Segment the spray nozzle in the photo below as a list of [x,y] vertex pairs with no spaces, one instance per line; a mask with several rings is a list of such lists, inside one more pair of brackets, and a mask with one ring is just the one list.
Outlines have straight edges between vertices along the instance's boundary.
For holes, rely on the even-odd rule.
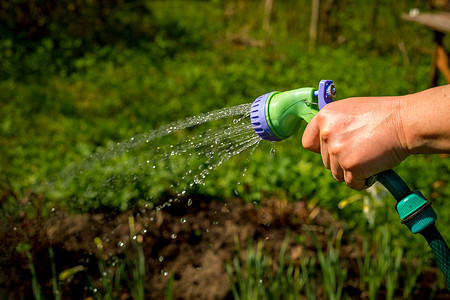
[[255,131],[262,139],[270,141],[279,141],[288,138],[297,132],[301,125],[302,120],[309,122],[317,113],[322,107],[331,102],[336,93],[335,86],[331,80],[322,80],[319,84],[318,90],[308,87],[282,92],[273,92],[265,94],[257,98],[253,103],[251,109],[251,119],[252,125]]

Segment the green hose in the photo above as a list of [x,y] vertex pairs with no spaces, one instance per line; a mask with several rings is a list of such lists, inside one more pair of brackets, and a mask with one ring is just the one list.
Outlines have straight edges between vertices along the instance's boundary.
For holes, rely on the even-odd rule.
[[431,203],[427,201],[420,192],[412,192],[405,182],[401,178],[397,173],[392,170],[388,170],[380,173],[376,176],[378,181],[392,194],[397,201],[397,211],[402,219],[402,223],[406,225],[414,233],[420,233],[426,239],[432,250],[444,275],[448,289],[450,290],[450,251],[444,239],[438,230],[435,225],[436,215],[431,207]]
[[397,201],[400,201],[412,193],[408,186],[395,171],[389,170],[380,173],[376,176],[378,181],[388,190]]
[[450,252],[448,247],[445,241],[440,233],[437,229],[435,225],[433,224],[421,232],[433,251],[446,280],[447,287],[450,289]]

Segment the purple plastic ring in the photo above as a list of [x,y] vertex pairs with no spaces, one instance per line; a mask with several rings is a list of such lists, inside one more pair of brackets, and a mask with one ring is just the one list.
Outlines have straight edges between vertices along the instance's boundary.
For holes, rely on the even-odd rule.
[[267,122],[266,113],[266,108],[267,102],[270,97],[274,92],[270,92],[259,97],[254,101],[251,107],[251,111],[250,116],[252,126],[256,133],[263,139],[269,141],[280,141],[282,140],[273,133],[270,128]]

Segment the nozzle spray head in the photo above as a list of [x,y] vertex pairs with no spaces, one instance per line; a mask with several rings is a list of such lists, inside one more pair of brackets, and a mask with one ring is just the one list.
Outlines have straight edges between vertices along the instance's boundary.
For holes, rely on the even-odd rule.
[[330,102],[335,94],[335,90],[333,82],[328,80],[321,80],[318,91],[313,88],[303,88],[282,92],[272,92],[258,97],[253,103],[251,109],[251,119],[252,125],[255,131],[262,139],[270,141],[280,141],[289,137],[296,133],[301,125],[301,120],[308,122],[315,116],[321,107]]

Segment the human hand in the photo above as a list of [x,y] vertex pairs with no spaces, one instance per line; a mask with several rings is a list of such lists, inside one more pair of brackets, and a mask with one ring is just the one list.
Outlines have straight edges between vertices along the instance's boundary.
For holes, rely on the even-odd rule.
[[349,187],[358,190],[366,189],[365,180],[371,176],[392,168],[401,163],[409,154],[403,129],[402,118],[400,110],[401,106],[401,97],[367,97],[365,98],[351,98],[330,103],[323,108],[309,123],[303,135],[302,144],[307,149],[321,154],[325,167],[331,170],[333,177],[338,181],[345,181]]

